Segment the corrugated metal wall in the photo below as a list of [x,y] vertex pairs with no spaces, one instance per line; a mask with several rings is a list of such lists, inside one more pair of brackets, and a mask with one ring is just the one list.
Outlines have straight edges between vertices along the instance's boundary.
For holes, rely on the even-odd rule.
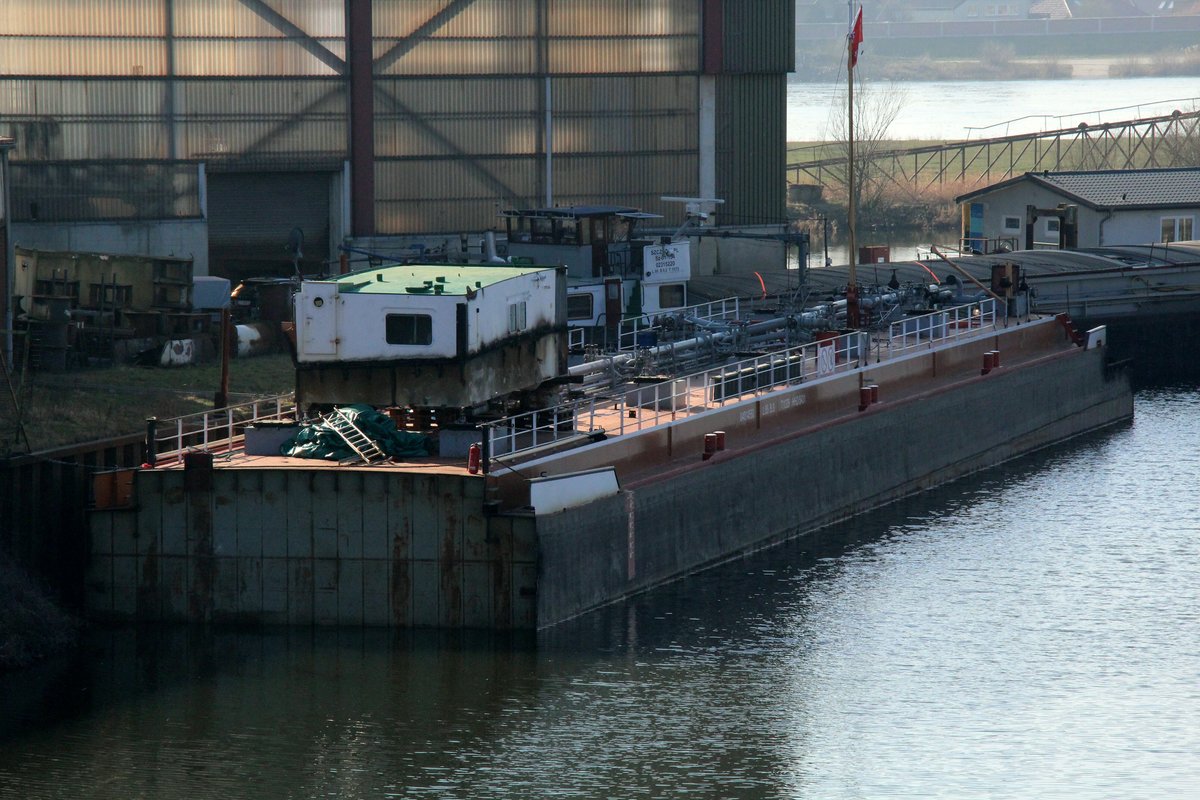
[[784,221],[786,183],[778,178],[786,168],[786,149],[783,144],[786,121],[786,75],[753,74],[749,75],[723,75],[718,78],[717,125],[719,132],[717,150],[717,192],[727,203],[719,211],[721,222],[731,224],[778,223]]
[[[477,230],[495,225],[496,205],[540,203],[544,196],[544,74],[552,74],[555,202],[623,202],[661,211],[660,194],[697,194],[697,114],[702,22],[700,0],[374,0],[376,215],[379,233]],[[328,0],[29,0],[8,0],[0,6],[0,134],[17,138],[16,162],[191,159],[229,170],[330,168],[348,157],[345,4]],[[791,0],[725,1],[725,72],[746,73],[744,81],[721,80],[719,142],[752,136],[724,148],[737,160],[720,168],[727,209],[753,215],[770,206],[783,213],[781,73],[792,65]],[[767,146],[780,154],[746,153]],[[767,179],[766,169],[778,159],[780,167]]]
[[749,2],[742,0],[724,0],[724,51],[723,68],[726,73],[787,73],[795,70],[795,0],[756,0]]

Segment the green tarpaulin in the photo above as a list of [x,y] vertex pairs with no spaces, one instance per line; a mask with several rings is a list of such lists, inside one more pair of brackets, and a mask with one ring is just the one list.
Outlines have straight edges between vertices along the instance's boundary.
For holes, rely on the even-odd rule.
[[[399,430],[391,418],[367,405],[357,404],[339,407],[344,416],[348,417],[361,432],[372,440],[388,457],[422,457],[430,455],[427,447],[430,438],[426,435]],[[281,446],[280,452],[283,456],[341,461],[358,457],[341,436],[328,423],[320,422],[305,427]]]

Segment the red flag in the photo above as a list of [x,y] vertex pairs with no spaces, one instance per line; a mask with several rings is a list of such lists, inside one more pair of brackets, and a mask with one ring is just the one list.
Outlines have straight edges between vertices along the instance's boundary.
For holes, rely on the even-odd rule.
[[849,45],[849,61],[850,67],[854,67],[857,63],[858,53],[859,46],[863,40],[862,19],[862,8],[860,7],[850,36]]

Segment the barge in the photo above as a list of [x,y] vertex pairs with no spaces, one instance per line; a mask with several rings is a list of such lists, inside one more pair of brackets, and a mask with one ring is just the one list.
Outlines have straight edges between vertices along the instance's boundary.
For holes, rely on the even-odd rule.
[[[86,606],[91,616],[111,620],[509,629],[543,628],[692,572],[1131,416],[1132,396],[1125,370],[1109,362],[1105,328],[1079,333],[1065,317],[1030,317],[1015,297],[962,297],[962,286],[888,287],[863,292],[859,306],[871,329],[845,330],[845,303],[829,302],[799,310],[740,309],[736,301],[635,320],[614,333],[625,349],[568,357],[562,269],[489,265],[469,275],[427,273],[410,266],[378,269],[304,286],[296,296],[297,402],[249,421],[218,411],[207,422],[163,424],[150,436],[151,458],[141,470],[105,475],[91,515]],[[352,446],[337,459],[313,460],[281,455],[279,439],[261,442],[302,418],[321,422],[352,444],[342,405],[366,400],[385,407],[398,427],[429,436],[424,453],[395,455]],[[309,325],[320,308],[337,313]]]

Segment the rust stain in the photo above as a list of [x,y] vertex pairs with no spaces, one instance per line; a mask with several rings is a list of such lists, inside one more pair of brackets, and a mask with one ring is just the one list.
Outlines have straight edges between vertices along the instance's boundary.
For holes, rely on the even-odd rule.
[[141,563],[141,577],[138,588],[136,602],[136,620],[141,621],[157,621],[160,617],[159,596],[159,578],[157,542],[151,544],[149,551]]
[[411,608],[410,601],[412,580],[410,571],[409,554],[410,536],[408,531],[398,531],[392,535],[392,562],[390,592],[391,616],[392,624],[402,627],[408,627],[411,623]]
[[458,495],[448,492],[441,497],[441,503],[443,514],[443,532],[439,562],[441,594],[442,624],[447,627],[463,627],[462,568],[462,557],[460,540],[461,525],[458,513]]
[[193,557],[194,561],[193,581],[188,598],[189,620],[193,622],[211,622],[214,605],[213,593],[216,573],[216,560],[213,555],[213,516],[210,504],[211,493],[198,491],[189,493],[191,533],[194,541]]
[[492,575],[492,592],[493,626],[497,629],[509,629],[513,628],[512,605],[512,564],[513,546],[511,521],[496,517],[489,517],[484,520],[487,527]]

